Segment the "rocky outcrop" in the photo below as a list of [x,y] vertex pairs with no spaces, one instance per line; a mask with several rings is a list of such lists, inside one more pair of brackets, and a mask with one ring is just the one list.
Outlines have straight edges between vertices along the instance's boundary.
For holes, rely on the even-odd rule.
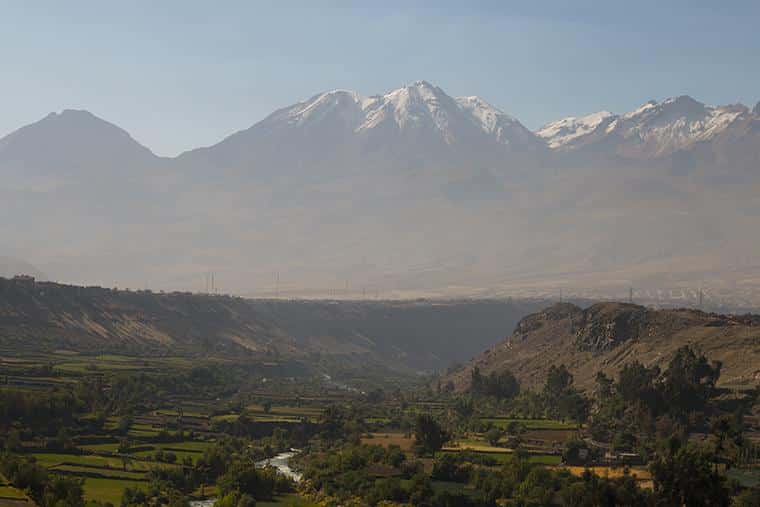
[[639,339],[639,337],[648,333],[648,328],[652,325],[651,312],[644,307],[630,304],[610,305],[599,304],[593,306],[582,312],[581,318],[572,323],[575,337],[575,343],[579,350],[597,353],[609,350],[627,341]]
[[583,389],[592,387],[596,373],[600,371],[614,377],[625,364],[635,360],[649,366],[654,365],[664,367],[679,347],[689,345],[697,348],[711,360],[723,362],[722,374],[719,383],[726,386],[749,387],[757,385],[760,378],[760,315],[722,315],[691,309],[657,310],[634,304],[608,302],[595,304],[585,309],[568,303],[557,304],[522,319],[509,337],[472,361],[469,365],[449,375],[446,381],[451,380],[460,391],[468,388],[471,370],[476,366],[484,375],[509,369],[525,387],[539,387],[545,380],[547,370],[553,365],[565,364],[574,376],[576,385]]

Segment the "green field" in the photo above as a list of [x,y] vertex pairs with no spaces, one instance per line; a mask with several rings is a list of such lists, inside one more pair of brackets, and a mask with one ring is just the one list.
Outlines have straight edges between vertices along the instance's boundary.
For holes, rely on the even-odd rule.
[[13,487],[9,486],[0,486],[0,498],[21,499],[25,499],[26,495],[21,491]]
[[[492,459],[496,462],[501,464],[509,461],[512,459],[513,453],[506,450],[503,452],[488,452],[480,451],[464,450],[463,452]],[[545,465],[557,465],[561,464],[562,459],[560,455],[540,454],[533,454],[528,456],[527,461],[531,463]],[[444,455],[455,455],[460,453],[460,451],[455,451],[447,450],[437,453],[437,456]]]
[[145,477],[145,472],[137,472],[129,470],[125,471],[123,469],[101,468],[70,465],[60,465],[51,468],[48,470],[55,471],[68,472],[74,474],[80,474],[84,476],[87,474],[96,474],[101,475],[107,478],[114,478],[134,480],[139,480]]
[[[320,416],[323,412],[322,408],[310,406],[301,406],[301,407],[289,405],[273,405],[268,413],[274,415],[301,417],[306,417],[315,418]],[[266,414],[263,406],[258,404],[254,404],[246,406],[246,412],[252,414]]]
[[119,505],[124,491],[127,487],[143,489],[147,488],[145,482],[92,478],[86,478],[84,484],[84,492],[86,500],[97,500],[103,502],[109,502],[115,505]]
[[288,495],[284,495],[276,498],[272,501],[256,501],[256,507],[316,507],[317,504],[295,494]]
[[735,480],[744,487],[750,488],[757,487],[760,483],[760,469],[756,468],[752,469],[748,469],[732,468],[726,472],[726,476],[730,479]]
[[482,418],[480,422],[489,423],[501,428],[506,428],[512,421],[523,425],[527,430],[570,430],[577,429],[578,425],[574,423],[548,419],[532,419],[510,418],[492,417],[494,418]]
[[[65,454],[48,453],[34,453],[33,455],[38,462],[45,467],[49,468],[64,464],[69,465],[121,470],[123,469],[123,461],[118,457],[110,457],[91,455]],[[155,463],[138,460],[131,460],[128,465],[128,470],[147,471],[152,467],[161,466],[173,466],[171,465]]]
[[558,455],[536,454],[528,457],[528,462],[536,464],[545,465],[559,465],[562,461],[562,457]]
[[117,453],[119,446],[119,444],[114,442],[114,443],[88,444],[78,446],[83,450],[95,452],[100,452]]

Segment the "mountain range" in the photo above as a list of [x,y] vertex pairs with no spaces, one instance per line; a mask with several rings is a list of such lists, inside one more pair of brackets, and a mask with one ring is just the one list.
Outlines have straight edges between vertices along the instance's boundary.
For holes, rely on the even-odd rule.
[[760,106],[708,106],[686,96],[649,102],[626,114],[604,112],[558,120],[531,132],[520,121],[478,97],[452,97],[428,82],[418,81],[384,94],[368,97],[344,89],[322,93],[283,109],[211,146],[195,149],[173,158],[158,157],[118,127],[83,110],[53,113],[0,139],[0,196],[7,210],[0,222],[0,254],[30,262],[54,279],[106,285],[205,290],[212,271],[219,289],[240,294],[347,297],[548,295],[560,288],[583,297],[605,293],[699,287],[711,303],[750,306],[760,301],[760,267],[752,257],[760,242],[754,233],[760,212]]

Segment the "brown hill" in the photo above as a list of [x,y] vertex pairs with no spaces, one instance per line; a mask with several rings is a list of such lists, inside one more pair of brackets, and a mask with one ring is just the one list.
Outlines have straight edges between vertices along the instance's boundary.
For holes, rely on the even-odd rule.
[[511,370],[525,386],[534,387],[543,383],[547,370],[551,365],[564,363],[571,371],[578,387],[587,389],[593,385],[595,375],[599,370],[615,377],[624,364],[637,360],[648,366],[655,364],[664,366],[678,348],[687,344],[699,349],[711,360],[719,360],[724,364],[719,384],[726,386],[755,386],[760,380],[760,316],[753,315],[739,316],[713,314],[690,309],[656,310],[633,304],[615,303],[597,303],[584,310],[572,304],[560,303],[526,317],[519,322],[512,335],[474,360],[467,366],[449,376],[459,391],[468,388],[472,367],[477,366],[483,374],[506,369]]

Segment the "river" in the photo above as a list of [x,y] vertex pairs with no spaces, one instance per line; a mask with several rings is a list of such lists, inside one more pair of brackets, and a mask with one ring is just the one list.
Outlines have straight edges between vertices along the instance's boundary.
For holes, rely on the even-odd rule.
[[[299,452],[296,448],[289,451],[280,453],[271,458],[256,462],[256,467],[261,468],[271,466],[277,469],[282,474],[290,478],[296,482],[300,482],[302,478],[302,474],[293,470],[289,465],[289,460]],[[216,497],[210,499],[189,501],[190,507],[213,507],[216,501]]]
[[272,466],[282,474],[290,478],[296,482],[300,482],[302,478],[302,474],[293,470],[289,465],[289,460],[299,452],[297,449],[291,449],[290,451],[281,453],[273,457],[257,462],[255,466],[260,467]]

